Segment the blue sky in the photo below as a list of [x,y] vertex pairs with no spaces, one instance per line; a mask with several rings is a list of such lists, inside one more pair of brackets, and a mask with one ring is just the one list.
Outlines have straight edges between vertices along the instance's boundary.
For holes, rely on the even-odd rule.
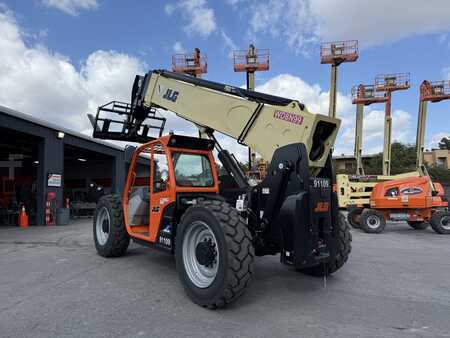
[[[208,55],[208,73],[204,78],[240,86],[246,81],[243,73],[233,73],[230,53],[234,48],[245,49],[251,42],[260,48],[269,48],[271,55],[270,71],[256,74],[258,89],[305,102],[310,111],[326,113],[329,81],[329,67],[319,63],[319,49],[321,41],[357,39],[361,42],[360,59],[355,63],[344,64],[340,67],[338,113],[344,122],[336,148],[339,153],[353,153],[353,140],[354,108],[349,99],[351,87],[357,83],[371,83],[377,73],[411,72],[412,86],[408,91],[395,93],[393,101],[394,121],[393,129],[394,139],[412,143],[415,139],[418,102],[418,87],[423,79],[436,80],[449,79],[450,55],[450,4],[444,0],[419,1],[411,0],[366,2],[357,0],[338,1],[332,0],[280,0],[276,1],[236,0],[211,1],[201,0],[156,1],[56,0],[12,1],[0,0],[0,104],[8,106],[86,132],[89,126],[84,114],[107,100],[128,98],[134,73],[156,68],[169,68],[172,54],[177,51],[190,51],[197,46]],[[432,146],[441,135],[450,134],[449,101],[429,105],[428,112],[427,145]],[[374,105],[366,109],[364,152],[368,153],[381,150],[383,105]],[[171,117],[174,129],[189,130],[189,126]]]

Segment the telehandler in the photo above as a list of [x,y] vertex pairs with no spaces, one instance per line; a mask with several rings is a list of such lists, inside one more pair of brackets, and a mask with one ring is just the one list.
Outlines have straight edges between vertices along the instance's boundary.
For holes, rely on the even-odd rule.
[[[124,255],[131,239],[137,243],[158,248],[174,254],[180,279],[189,297],[197,304],[212,309],[221,307],[237,299],[245,290],[252,276],[255,256],[280,254],[281,263],[290,265],[304,273],[315,276],[325,276],[339,270],[347,261],[351,248],[351,236],[347,223],[339,217],[336,195],[332,188],[334,179],[330,151],[336,137],[340,120],[311,113],[300,102],[230,86],[164,70],[154,70],[143,76],[137,76],[133,86],[131,104],[112,102],[98,109],[96,117],[91,117],[94,127],[93,137],[144,143],[132,152],[129,170],[122,196],[112,195],[103,197],[98,204],[93,221],[93,232],[96,249],[102,257],[115,257]],[[249,146],[270,162],[267,176],[257,185],[250,185],[233,155],[218,144],[214,135],[214,130],[228,135]],[[160,110],[168,110],[197,125],[202,134],[199,138],[171,134],[162,137],[165,119],[157,115]],[[232,179],[219,178],[213,151],[214,147],[222,164]],[[160,131],[158,139],[149,135],[150,130]],[[113,119],[117,114],[125,119]]]

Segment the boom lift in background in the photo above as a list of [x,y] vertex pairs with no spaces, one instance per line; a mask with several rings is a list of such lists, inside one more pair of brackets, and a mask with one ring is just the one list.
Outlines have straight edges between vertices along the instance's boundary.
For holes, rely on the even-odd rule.
[[176,54],[172,56],[172,71],[176,73],[182,73],[186,74],[191,75],[198,78],[202,77],[203,74],[207,73],[207,56],[202,54],[199,48],[195,48],[192,54]]
[[427,106],[428,102],[439,102],[450,99],[450,81],[438,81],[432,82],[425,80],[420,86],[419,110],[418,115],[418,120],[416,140],[416,161],[417,169],[421,175],[429,176],[428,172],[423,162],[423,156],[425,137],[426,126]]
[[320,52],[321,64],[331,64],[330,94],[329,95],[329,117],[336,118],[336,110],[338,67],[341,63],[348,62],[354,62],[359,58],[358,44],[358,40],[351,40],[345,41],[326,42],[321,44]]
[[[269,49],[256,49],[254,45],[250,43],[248,50],[237,50],[233,51],[233,67],[235,72],[246,72],[246,86],[248,91],[255,91],[255,72],[260,71],[269,71]],[[252,171],[253,163],[252,164],[253,159],[251,147],[248,147],[248,172]]]
[[[426,229],[430,224],[435,232],[441,234],[450,234],[450,215],[448,211],[448,203],[444,196],[444,189],[440,183],[433,183],[423,163],[423,151],[426,116],[426,105],[427,101],[436,102],[450,98],[449,82],[434,82],[424,81],[420,87],[419,113],[418,118],[416,143],[417,161],[417,171],[393,176],[373,176],[357,175],[353,177],[346,175],[337,175],[337,182],[340,208],[347,208],[348,212],[347,220],[355,228],[361,227],[365,232],[378,233],[384,231],[386,220],[405,221],[413,228],[419,230]],[[363,124],[359,126],[357,117],[356,130],[361,132]],[[355,149],[361,141],[356,137],[355,144]],[[386,163],[390,163],[390,154],[387,158]],[[385,141],[391,137],[385,135]]]
[[402,90],[406,90],[410,88],[410,73],[399,73],[397,74],[381,74],[376,76],[375,81],[375,90],[384,93],[387,99],[385,105],[384,137],[383,148],[383,152],[382,175],[389,176],[391,171],[391,154],[392,132],[392,116],[391,112],[392,102],[392,92]]
[[[100,108],[94,121],[93,137],[145,143],[131,154],[131,164],[122,197],[111,194],[101,199],[94,216],[93,229],[95,243],[98,253],[105,257],[125,255],[130,239],[144,245],[154,246],[175,255],[178,273],[188,295],[196,303],[209,308],[221,307],[239,297],[246,289],[253,271],[254,256],[272,255],[280,253],[280,261],[310,275],[323,276],[335,272],[344,265],[351,250],[351,236],[347,223],[339,216],[336,195],[332,190],[333,173],[330,150],[334,144],[340,121],[326,116],[310,113],[303,104],[297,101],[251,91],[164,70],[154,70],[143,76],[137,76],[133,87],[131,108],[126,114],[122,124],[111,129],[110,117],[100,117],[104,113]],[[221,132],[252,148],[270,162],[268,174],[261,183],[252,186],[233,157],[215,141],[214,131]],[[155,108],[171,111],[203,128],[209,139],[172,135],[155,138],[148,134],[150,127],[162,121],[153,119]],[[212,151],[215,146],[218,158],[241,192],[236,195],[227,194],[227,186],[219,188],[217,170]],[[138,159],[147,161],[148,172],[143,174],[138,171]]]
[[374,85],[365,85],[361,84],[352,88],[352,103],[356,105],[356,114],[355,135],[355,139],[354,154],[356,161],[356,175],[364,175],[364,172],[362,160],[363,128],[364,106],[368,106],[375,103],[386,103],[388,99],[386,95],[382,92],[376,91]]

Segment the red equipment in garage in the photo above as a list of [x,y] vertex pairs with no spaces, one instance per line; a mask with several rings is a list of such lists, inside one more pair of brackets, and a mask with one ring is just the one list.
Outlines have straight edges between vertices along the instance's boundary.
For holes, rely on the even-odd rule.
[[48,192],[47,195],[46,204],[45,215],[46,225],[55,225],[56,223],[56,193],[54,192]]

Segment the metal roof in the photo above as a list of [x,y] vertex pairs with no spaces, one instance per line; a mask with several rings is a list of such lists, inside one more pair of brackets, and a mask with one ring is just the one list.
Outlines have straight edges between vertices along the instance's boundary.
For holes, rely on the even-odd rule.
[[58,132],[59,131],[64,133],[68,135],[83,139],[87,141],[102,145],[116,150],[123,151],[124,147],[105,141],[99,140],[89,136],[73,130],[63,127],[57,125],[50,122],[39,119],[29,114],[25,113],[0,105],[0,112],[13,117],[21,119],[40,126],[48,129],[52,129]]
[[[355,156],[353,155],[346,155],[342,154],[342,155],[333,156],[334,161],[335,160],[348,159],[355,159]],[[363,153],[362,158],[372,158],[378,155],[376,154],[364,154]]]

